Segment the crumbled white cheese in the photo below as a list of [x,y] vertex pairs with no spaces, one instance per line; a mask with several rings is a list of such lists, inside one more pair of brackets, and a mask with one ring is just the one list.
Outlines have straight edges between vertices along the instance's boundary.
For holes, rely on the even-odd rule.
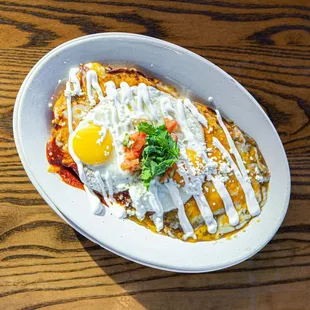
[[[105,136],[102,135],[101,134],[99,139],[97,139],[96,144],[100,145],[101,144],[103,143]],[[99,133],[100,135],[100,132]]]
[[219,169],[222,174],[226,174],[230,173],[232,169],[231,168],[227,163],[222,162],[220,165],[220,168]]
[[267,177],[265,177],[259,174],[258,173],[255,177],[256,181],[259,183],[264,183],[269,181],[269,178]]
[[136,211],[134,210],[128,210],[130,209],[126,210],[126,212],[128,216],[132,216],[136,215]]

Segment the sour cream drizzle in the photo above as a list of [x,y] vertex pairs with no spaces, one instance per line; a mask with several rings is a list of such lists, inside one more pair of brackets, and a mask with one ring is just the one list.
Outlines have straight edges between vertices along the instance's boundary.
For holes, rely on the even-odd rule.
[[[84,188],[91,206],[92,212],[95,214],[100,214],[103,209],[99,198],[94,193],[87,185],[86,174],[85,176],[83,164],[75,154],[72,148],[72,135],[73,131],[72,118],[73,120],[72,113],[72,109],[71,100],[73,95],[81,94],[81,89],[77,85],[74,77],[72,72],[79,72],[70,70],[69,80],[66,84],[65,94],[67,107],[68,117],[68,124],[69,134],[68,149],[71,156],[76,163],[80,179],[84,184]],[[71,81],[75,86],[75,88],[72,92],[71,85]]]
[[239,183],[242,188],[245,195],[247,205],[249,212],[252,216],[255,216],[260,214],[260,207],[256,199],[254,190],[251,184],[248,179],[242,176],[237,166],[232,158],[229,153],[221,143],[216,137],[213,137],[213,142],[214,146],[218,148],[221,152],[226,160],[230,165]]
[[208,128],[208,124],[207,120],[198,110],[192,103],[189,99],[184,99],[184,104],[191,112],[197,119],[201,124],[203,126]]
[[116,153],[119,170],[121,170],[120,166],[123,161],[122,151],[122,143],[120,142],[121,130],[122,122],[124,122],[124,117],[121,110],[121,105],[119,101],[118,96],[115,85],[112,81],[110,81],[105,84],[107,97],[111,99],[112,103],[111,112],[111,116],[110,114],[111,120],[112,128],[111,132]]
[[220,196],[221,196],[224,206],[229,222],[232,226],[236,226],[239,222],[239,216],[234,206],[232,199],[223,182],[221,181],[216,177],[215,176],[212,180],[214,186]]
[[[189,148],[194,150],[201,157],[207,171],[214,163],[207,157],[205,144],[198,144],[188,125],[185,109],[189,110],[202,126],[207,127],[208,123],[206,119],[191,102],[188,98],[183,101],[178,99],[173,107],[169,97],[160,98],[160,112],[152,100],[148,87],[143,83],[131,88],[127,83],[121,82],[119,94],[113,81],[105,83],[107,97],[112,103],[110,114],[105,115],[107,123],[110,123],[110,129],[113,139],[119,167],[123,159],[121,155],[121,139],[123,132],[127,132],[131,125],[126,120],[130,108],[134,111],[138,118],[144,117],[153,121],[160,121],[159,111],[165,118],[175,118],[179,124]],[[186,149],[179,143],[181,154],[181,159],[177,164],[179,174],[184,178],[185,188],[193,189],[193,196],[210,233],[214,234],[217,230],[217,223],[214,218],[210,207],[203,193],[202,186],[206,175],[196,175],[193,166],[186,153]],[[222,120],[220,113],[216,109],[217,119],[225,134],[231,150],[237,161],[239,169],[223,145],[214,136],[213,144],[220,150],[231,167],[245,194],[248,207],[250,214],[254,216],[261,212],[252,186],[246,179],[247,173],[241,157],[227,129]],[[70,70],[65,92],[67,102],[69,137],[69,152],[77,165],[80,178],[91,203],[93,212],[97,214],[103,210],[99,199],[87,185],[86,177],[83,169],[83,165],[75,155],[72,149],[72,116],[71,97],[82,94],[79,81],[76,75],[79,71],[78,67]],[[179,190],[173,181],[169,180],[165,184],[178,211],[179,221],[184,233],[183,239],[185,240],[189,237],[196,238],[193,228],[187,218]],[[95,176],[104,199],[113,212],[121,218],[126,216],[126,210],[117,204],[113,196],[113,188],[111,176],[107,175],[101,176],[97,170]],[[217,177],[209,173],[209,178],[222,199],[229,222],[233,226],[239,225],[239,217],[231,198],[223,182]],[[163,228],[163,221],[164,209],[158,197],[156,179],[151,184],[148,198],[154,214],[153,219],[158,232]],[[105,100],[98,79],[97,73],[93,70],[89,70],[86,74],[87,95],[91,105],[96,105],[96,100],[92,90],[96,91],[100,104]],[[137,217],[142,219],[147,211],[135,189],[131,189],[130,193]],[[72,82],[74,90],[70,89]]]
[[101,213],[103,209],[100,199],[95,194],[88,186],[84,185],[85,191],[87,195],[88,199],[90,203],[93,214],[97,215]]
[[143,101],[146,106],[149,112],[151,120],[156,121],[158,121],[158,118],[156,110],[153,105],[152,101],[151,101],[147,87],[144,83],[140,83],[138,86],[138,92],[137,101],[138,111],[143,111]]
[[240,154],[236,147],[230,134],[222,119],[220,112],[217,110],[215,110],[217,117],[217,119],[221,127],[224,132],[228,143],[231,150],[231,152],[235,157],[240,170],[243,177],[247,177],[248,175],[242,159]]
[[72,140],[73,124],[72,126],[73,121],[72,112],[71,99],[75,94],[75,92],[71,90],[71,84],[69,80],[66,84],[65,94],[66,98],[67,109],[68,115],[68,119],[69,139],[68,148],[71,156],[75,162],[76,163],[80,179],[85,185],[86,179],[86,177],[83,169],[83,165],[82,163],[77,157],[73,151],[72,146]]
[[110,176],[107,172],[104,177],[106,181],[108,189],[108,194],[107,194],[103,180],[98,170],[97,172],[96,170],[95,175],[96,179],[100,187],[103,198],[106,203],[115,216],[119,218],[125,218],[126,214],[125,209],[116,202],[113,196],[113,190],[111,190],[112,186]]
[[158,232],[163,229],[163,207],[158,197],[157,190],[156,182],[157,181],[153,180],[150,185],[150,192],[151,194],[149,198],[149,201],[155,213],[153,216],[153,220],[155,225]]
[[170,180],[166,183],[165,182],[166,187],[167,187],[172,198],[174,203],[178,210],[178,215],[181,227],[182,227],[184,234],[183,239],[185,240],[189,237],[191,237],[195,239],[197,238],[191,225],[185,213],[185,211],[183,203],[180,197],[179,192],[175,184]]
[[69,80],[73,85],[74,90],[74,94],[75,94],[81,97],[82,93],[80,85],[80,82],[78,78],[77,77],[77,73],[79,72],[79,68],[72,68],[69,72]]
[[[185,186],[194,185],[194,188],[190,189],[195,193],[193,196],[208,228],[208,233],[215,233],[217,229],[217,225],[210,207],[206,199],[203,199],[204,196],[202,188],[203,179],[200,179],[195,176],[195,171],[192,171],[191,165],[182,146],[179,145],[180,149],[181,157],[183,160],[183,165],[178,163],[178,171],[183,178],[185,183]],[[185,114],[185,106],[189,107],[193,104],[187,99],[187,104],[184,106],[180,100],[177,101],[177,110],[176,119],[188,143],[189,148],[193,148],[201,158],[206,169],[208,169],[208,165],[210,165],[210,161],[207,156],[205,145],[198,145],[194,136],[187,125]],[[212,177],[212,182],[223,202],[227,216],[231,225],[236,226],[239,222],[239,217],[231,198],[224,184],[219,179]],[[198,109],[194,113],[197,119]],[[200,118],[203,123],[207,125],[207,122],[203,122],[202,118]]]
[[93,94],[93,89],[96,91],[100,102],[101,101],[104,99],[101,88],[98,82],[98,78],[97,73],[93,70],[88,70],[86,74],[86,80],[87,92],[88,98],[92,106],[94,106],[96,103],[95,98]]
[[[260,207],[258,202],[255,196],[255,193],[253,188],[245,166],[243,162],[242,158],[238,150],[235,145],[233,140],[229,132],[222,119],[220,112],[216,109],[216,113],[218,121],[225,134],[227,140],[229,144],[232,154],[234,155],[241,173],[243,177],[241,180],[240,176],[238,180],[240,184],[243,184],[243,188],[247,201],[248,210],[252,216],[256,216],[260,214]],[[228,153],[226,150],[225,148],[226,153]],[[236,176],[238,179],[237,175]]]
[[179,143],[180,153],[180,162],[177,163],[179,173],[183,178],[185,184],[185,188],[192,193],[195,200],[203,218],[208,228],[208,232],[212,234],[216,232],[217,228],[217,223],[214,218],[210,207],[204,195],[202,188],[202,184],[204,180],[204,176],[199,176],[201,177],[196,176],[192,164],[188,158],[186,152],[185,146],[181,143]]

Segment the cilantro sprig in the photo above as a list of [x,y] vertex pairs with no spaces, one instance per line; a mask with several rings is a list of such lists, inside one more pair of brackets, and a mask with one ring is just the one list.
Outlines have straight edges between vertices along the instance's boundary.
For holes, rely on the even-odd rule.
[[147,122],[143,122],[138,125],[138,131],[143,132],[147,134],[145,147],[142,154],[142,169],[141,178],[143,182],[147,189],[149,189],[150,183],[154,177],[163,175],[167,169],[175,163],[179,158],[179,149],[176,142],[172,139],[165,126],[166,125],[155,127]]

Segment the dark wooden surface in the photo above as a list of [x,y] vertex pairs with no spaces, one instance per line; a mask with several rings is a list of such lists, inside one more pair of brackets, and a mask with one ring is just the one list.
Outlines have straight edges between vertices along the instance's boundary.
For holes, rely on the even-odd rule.
[[[57,0],[53,1],[9,0],[0,2],[0,176],[0,309],[248,309],[309,309],[310,299],[310,144],[309,139],[310,87],[310,0],[210,0],[140,1],[136,0],[116,1]],[[278,130],[288,155],[292,176],[292,193],[288,213],[278,233],[262,251],[247,261],[229,269],[208,274],[186,275],[155,270],[128,261],[101,249],[77,233],[65,223],[46,205],[27,178],[16,151],[12,131],[12,113],[16,95],[24,78],[31,68],[43,55],[62,42],[86,34],[108,31],[122,31],[146,34],[181,45],[205,57],[221,67],[243,84],[255,97],[264,108]]]

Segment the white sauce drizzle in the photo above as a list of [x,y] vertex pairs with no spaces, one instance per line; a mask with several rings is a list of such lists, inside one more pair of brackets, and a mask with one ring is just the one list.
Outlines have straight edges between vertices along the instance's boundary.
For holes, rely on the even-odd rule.
[[150,114],[151,118],[151,120],[156,121],[158,121],[158,118],[156,110],[153,105],[151,100],[149,94],[146,84],[142,83],[141,82],[138,86],[138,94],[137,99],[138,111],[143,112],[142,115],[144,115],[143,103],[143,101],[146,106]]
[[69,72],[69,80],[73,85],[74,90],[74,94],[81,96],[83,94],[81,90],[79,78],[78,80],[77,75],[78,71],[79,73],[79,68],[72,68]]
[[[185,185],[189,192],[192,192],[195,200],[205,222],[208,228],[208,232],[212,234],[216,232],[217,228],[217,224],[214,218],[210,207],[203,193],[202,184],[204,180],[204,175],[202,179],[196,176],[192,164],[188,158],[185,147],[182,143],[179,142],[178,145],[180,149],[181,161],[177,163],[179,173],[183,178]],[[214,165],[209,160],[206,154],[206,149],[205,145],[198,145],[196,140],[187,123],[185,115],[185,109],[184,105],[181,100],[177,100],[177,112],[175,116],[185,137],[185,139],[188,143],[188,147],[195,150],[198,156],[201,156],[205,169],[208,169],[208,165]],[[191,103],[187,102],[187,106],[190,106]],[[197,109],[194,113],[199,113]],[[189,110],[193,113],[191,109]],[[197,119],[197,114],[195,115]]]
[[[195,200],[205,222],[208,228],[208,232],[212,234],[216,232],[217,228],[217,224],[214,218],[210,207],[203,193],[202,186],[203,179],[196,176],[192,164],[188,158],[185,147],[182,142],[177,142],[180,149],[181,159],[177,164],[179,173],[183,178],[184,182],[188,192],[192,192]],[[161,102],[161,109],[164,116],[165,117],[169,116],[168,111],[173,113],[175,118],[179,125],[187,143],[189,148],[195,150],[197,155],[201,157],[206,168],[208,165],[209,161],[205,152],[206,150],[205,145],[198,145],[195,137],[189,128],[185,114],[185,108],[187,107],[193,115],[195,117],[207,126],[207,122],[197,109],[193,109],[193,105],[190,101],[185,99],[186,105],[179,99],[176,104],[176,110],[172,108],[171,103],[163,100]],[[198,113],[201,117],[197,117]]]
[[197,239],[197,238],[191,225],[185,213],[185,211],[183,203],[180,197],[179,192],[177,188],[171,180],[170,180],[165,184],[168,189],[174,203],[178,210],[178,215],[181,227],[182,227],[184,233],[183,238],[185,240],[189,237],[191,237],[195,239]]
[[218,148],[221,152],[226,160],[230,165],[233,170],[234,173],[244,192],[248,209],[250,214],[253,216],[255,216],[260,214],[260,207],[256,199],[254,190],[252,186],[241,174],[237,166],[233,160],[229,153],[217,138],[213,137],[213,142],[214,146]]
[[73,93],[71,89],[71,85],[70,81],[67,81],[66,85],[65,94],[67,107],[68,121],[68,127],[69,133],[70,135],[73,131],[72,124],[72,111],[71,100],[71,96],[74,95],[74,91]]
[[158,232],[163,229],[163,207],[160,201],[159,200],[157,192],[157,188],[156,185],[155,180],[153,180],[150,185],[150,190],[149,190],[151,194],[149,198],[149,201],[155,213],[153,216],[153,220],[155,225]]
[[[68,149],[71,156],[76,163],[80,179],[84,184],[84,188],[91,206],[93,214],[99,214],[102,210],[102,206],[100,201],[98,197],[94,193],[87,185],[87,182],[82,162],[78,158],[75,154],[72,148],[72,135],[73,131],[72,118],[72,107],[71,100],[72,96],[76,95],[75,90],[71,91],[71,83],[69,80],[66,84],[65,94],[67,107],[68,117],[68,124],[69,134]],[[70,79],[74,81],[75,79],[73,76],[74,72],[79,72],[75,70],[76,71],[70,71],[71,74]],[[77,87],[76,86],[76,91],[80,92]]]
[[106,174],[104,178],[106,181],[108,189],[109,195],[107,195],[107,194],[104,183],[99,171],[96,171],[95,174],[96,179],[100,187],[102,195],[106,203],[112,212],[117,218],[121,219],[126,217],[126,212],[125,208],[119,205],[115,200],[113,196],[113,189],[111,192],[111,180],[109,174]]
[[255,195],[254,189],[253,189],[250,178],[248,177],[248,173],[241,156],[235,145],[233,140],[229,132],[222,119],[220,112],[216,109],[216,113],[218,121],[224,132],[230,148],[233,155],[234,155],[238,165],[241,173],[243,177],[242,182],[244,185],[244,190],[247,200],[247,204],[249,211],[252,216],[256,216],[260,214],[260,207]]
[[88,186],[84,185],[85,191],[87,195],[88,199],[90,203],[93,214],[97,215],[101,213],[103,209],[100,199],[95,194]]
[[208,128],[208,124],[207,120],[198,110],[192,103],[189,99],[184,99],[184,104],[191,112],[204,127]]
[[113,139],[113,143],[115,148],[117,159],[117,163],[119,170],[120,172],[121,170],[120,166],[123,161],[122,150],[123,146],[121,142],[121,132],[119,124],[120,124],[119,119],[119,115],[121,114],[120,109],[120,105],[117,94],[115,84],[111,81],[110,81],[105,84],[106,88],[106,93],[108,97],[112,100],[111,115],[111,121],[112,127],[111,132]]
[[188,158],[186,152],[185,146],[181,143],[179,143],[180,153],[180,157],[181,161],[177,162],[178,170],[179,174],[183,177],[186,188],[188,192],[192,193],[195,200],[203,218],[208,228],[208,232],[212,234],[216,232],[217,228],[217,224],[214,218],[210,207],[204,195],[202,188],[202,183],[205,176],[199,176],[201,177],[196,176],[192,164]]
[[145,216],[146,211],[141,202],[142,195],[139,193],[137,188],[133,186],[129,188],[129,194],[131,198],[134,208],[135,206],[136,211],[136,215],[139,220],[143,220]]
[[99,171],[96,171],[95,174],[96,179],[100,187],[102,195],[107,205],[112,208],[112,202],[108,196],[105,189],[105,186],[102,179]]
[[216,233],[217,229],[217,223],[213,216],[213,214],[207,201],[203,192],[201,191],[202,192],[198,194],[200,195],[195,195],[194,198],[200,211],[203,218],[208,228],[208,232],[211,234],[212,234]]
[[165,98],[161,98],[160,103],[161,111],[164,118],[173,119],[168,112],[175,114],[175,109],[172,108],[170,101],[168,98],[164,97]]
[[212,180],[214,186],[218,193],[222,199],[227,216],[228,216],[229,222],[232,226],[236,226],[239,222],[239,216],[234,206],[232,199],[223,182],[216,177],[215,176]]
[[85,185],[86,181],[86,177],[84,172],[83,165],[79,159],[77,157],[74,152],[72,148],[72,136],[73,128],[72,121],[73,123],[72,116],[72,112],[71,97],[75,95],[74,91],[71,90],[71,84],[69,80],[66,84],[65,94],[67,107],[68,117],[69,140],[68,143],[68,149],[71,156],[75,162],[76,163],[80,179]]
[[88,98],[92,106],[94,106],[96,103],[95,98],[93,94],[93,90],[94,88],[98,95],[98,97],[100,102],[104,99],[101,88],[98,82],[98,77],[96,71],[92,70],[88,70],[86,74],[86,78],[87,92]]
[[122,100],[124,105],[129,106],[130,106],[135,113],[138,114],[138,109],[135,102],[134,102],[132,94],[132,89],[126,82],[122,82],[120,85],[120,87],[122,91]]
[[180,99],[178,99],[177,102],[177,117],[176,119],[179,124],[182,131],[188,144],[188,147],[192,149],[195,149],[196,144],[196,140],[194,136],[190,130],[187,123],[185,115],[184,105]]
[[230,148],[231,150],[231,152],[235,157],[240,170],[243,176],[243,177],[247,177],[248,175],[242,159],[240,154],[239,153],[229,132],[223,121],[219,111],[217,110],[215,110],[217,117],[217,119],[220,125],[224,132]]
[[128,123],[126,120],[126,115],[125,117],[126,111],[128,114],[128,111],[125,110],[125,105],[120,102],[118,92],[117,92],[115,84],[111,81],[110,81],[105,84],[106,88],[106,92],[108,97],[111,97],[114,103],[118,117],[118,123],[121,130],[124,131],[128,132]]

